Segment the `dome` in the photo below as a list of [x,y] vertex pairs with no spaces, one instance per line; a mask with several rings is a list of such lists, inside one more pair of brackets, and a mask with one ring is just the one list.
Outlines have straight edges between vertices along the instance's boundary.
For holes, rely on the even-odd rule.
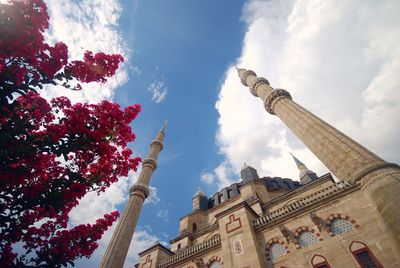
[[198,190],[194,195],[194,197],[199,196],[206,196],[204,192],[202,191],[200,187],[199,186]]

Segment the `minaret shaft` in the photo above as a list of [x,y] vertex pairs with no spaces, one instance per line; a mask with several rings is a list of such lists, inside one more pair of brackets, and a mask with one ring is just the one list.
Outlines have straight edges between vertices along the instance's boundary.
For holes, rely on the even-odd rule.
[[397,208],[400,203],[400,168],[398,165],[386,162],[376,155],[338,130],[322,120],[293,101],[290,95],[286,90],[280,89],[273,89],[265,78],[257,77],[252,70],[238,69],[239,76],[243,84],[249,87],[250,91],[253,95],[261,98],[267,111],[278,116],[294,133],[320,160],[327,168],[341,180],[347,180],[354,183],[358,182],[362,185],[362,189],[366,195],[376,207],[378,212],[383,218],[387,228],[398,247],[397,249],[400,253],[400,210]]
[[367,149],[311,113],[291,100],[286,98],[278,101],[274,106],[274,112],[294,133],[328,168],[334,174],[341,180],[346,180],[357,181],[363,176],[362,171],[369,167],[377,167],[387,164],[383,160]]
[[279,89],[276,90],[269,86],[267,80],[263,78],[259,78],[252,74],[246,77],[245,82],[251,89],[252,93],[257,95],[263,100],[265,107],[269,112],[278,116],[294,133],[327,167],[336,176],[342,180],[347,180],[356,181],[365,175],[363,171],[369,169],[380,168],[384,166],[392,166],[392,164],[386,162],[370,151],[338,130],[325,122],[310,112],[293,101],[290,96],[285,90]]
[[124,264],[139,216],[143,204],[149,193],[149,185],[152,174],[157,167],[157,159],[160,152],[163,148],[163,144],[162,143],[165,135],[164,133],[165,125],[157,135],[154,141],[151,143],[150,150],[146,159],[142,163],[142,169],[137,182],[131,187],[128,201],[123,214],[115,230],[102,260],[100,267],[105,268],[122,268]]

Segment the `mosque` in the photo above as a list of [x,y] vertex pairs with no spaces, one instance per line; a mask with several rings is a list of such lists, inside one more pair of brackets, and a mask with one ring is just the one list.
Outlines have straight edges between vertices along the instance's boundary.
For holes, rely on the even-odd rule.
[[[157,244],[140,253],[140,262],[135,266],[141,268],[161,268],[180,267],[184,268],[225,267],[251,268],[266,267],[289,268],[308,267],[317,268],[350,267],[373,268],[400,267],[400,167],[396,164],[386,162],[378,156],[293,101],[290,93],[283,89],[273,89],[266,78],[258,77],[252,70],[238,69],[238,73],[243,85],[249,87],[251,94],[261,99],[267,112],[280,118],[287,126],[320,160],[339,180],[334,179],[331,174],[317,175],[293,155],[294,160],[299,170],[299,182],[286,178],[262,176],[250,165],[245,164],[240,172],[241,180],[208,197],[200,190],[193,195],[193,211],[180,219],[178,236],[170,241],[170,248]],[[157,134],[151,145],[149,155],[142,163],[143,167],[137,183],[132,186],[128,202],[101,263],[101,267],[118,268],[123,266],[142,204],[149,194],[149,183],[153,172],[157,166],[157,157],[162,149],[165,130],[165,125]]]

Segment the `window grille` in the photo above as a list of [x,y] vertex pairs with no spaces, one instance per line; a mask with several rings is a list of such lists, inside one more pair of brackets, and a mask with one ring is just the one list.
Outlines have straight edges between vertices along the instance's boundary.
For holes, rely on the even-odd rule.
[[319,241],[318,237],[311,232],[307,231],[300,233],[298,240],[299,244],[299,246],[302,248],[308,246],[309,246],[318,242],[320,242]]
[[269,255],[272,260],[279,257],[284,255],[287,254],[287,250],[286,249],[282,244],[278,243],[273,243],[269,250]]
[[210,268],[220,268],[223,266],[217,261],[213,262],[209,267]]
[[353,229],[353,225],[350,221],[342,219],[336,219],[332,221],[331,225],[331,229],[333,234],[336,235],[347,232],[351,231]]

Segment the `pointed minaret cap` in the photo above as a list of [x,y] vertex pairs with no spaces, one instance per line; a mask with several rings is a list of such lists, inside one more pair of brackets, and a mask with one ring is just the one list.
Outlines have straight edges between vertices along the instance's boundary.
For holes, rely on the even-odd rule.
[[312,171],[307,168],[306,165],[299,160],[291,153],[290,153],[294,160],[300,172],[299,175],[301,184],[305,184],[311,181],[318,179],[318,177],[315,172]]
[[165,121],[162,127],[157,133],[155,138],[151,144],[152,147],[154,145],[152,144],[157,144],[157,146],[161,147],[161,151],[163,148],[163,141],[165,136],[166,136],[165,132],[167,125],[167,121]]
[[162,127],[159,131],[161,133],[165,134],[165,132],[167,125],[168,121],[166,119]]
[[290,152],[290,153],[296,164],[299,169],[300,167],[301,166],[306,166],[299,160]]
[[246,82],[247,77],[250,75],[252,75],[257,76],[255,72],[251,70],[248,70],[236,67],[236,69],[241,80],[241,82],[244,86],[248,86]]
[[238,74],[240,78],[241,74],[245,72],[246,70],[246,69],[235,67],[238,73]]

